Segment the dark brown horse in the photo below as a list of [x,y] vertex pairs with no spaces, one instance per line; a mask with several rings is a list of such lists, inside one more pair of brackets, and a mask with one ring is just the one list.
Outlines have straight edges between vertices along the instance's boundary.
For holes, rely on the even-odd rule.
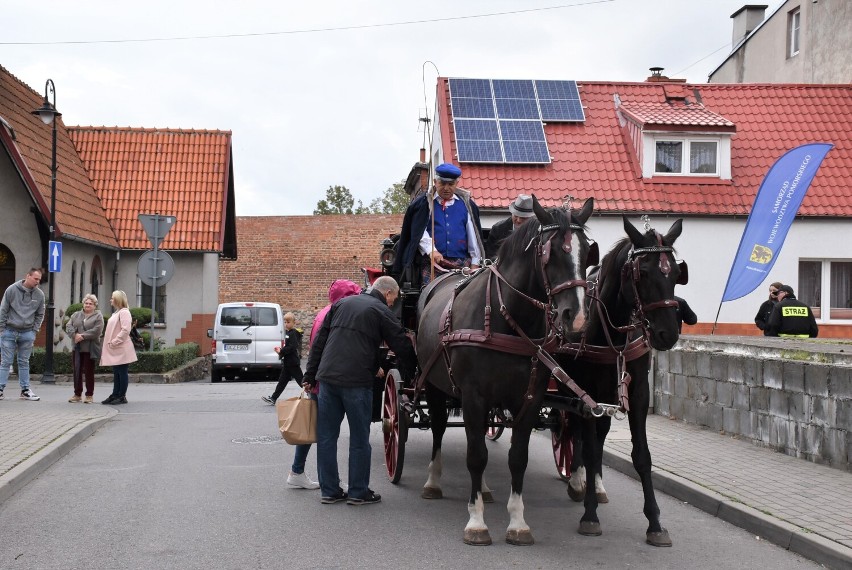
[[[676,220],[665,236],[650,228],[643,234],[625,218],[623,222],[628,238],[619,241],[603,259],[598,276],[591,276],[587,299],[589,309],[585,338],[588,347],[578,355],[574,347],[568,347],[558,360],[565,370],[599,404],[605,404],[606,413],[598,418],[587,412],[583,417],[570,416],[570,422],[583,445],[575,445],[569,493],[575,501],[583,497],[585,509],[578,532],[585,535],[599,535],[603,532],[597,514],[598,502],[607,502],[600,476],[604,441],[610,429],[612,415],[626,412],[633,444],[632,459],[642,485],[644,497],[643,511],[649,522],[645,541],[656,546],[671,546],[668,530],[662,528],[651,477],[651,460],[646,431],[646,422],[650,399],[648,377],[650,365],[650,348],[667,351],[678,341],[679,329],[673,290],[676,284],[686,282],[686,265],[675,261],[673,244],[682,232],[682,220]],[[576,470],[585,464],[585,480],[581,479],[584,470]]]
[[464,530],[464,541],[469,544],[491,544],[491,538],[484,520],[483,473],[489,457],[484,438],[487,417],[491,409],[508,410],[513,420],[509,465],[511,473],[510,520],[505,539],[512,544],[533,544],[533,536],[524,520],[522,496],[530,434],[538,419],[538,411],[551,371],[540,363],[537,355],[547,346],[556,346],[582,326],[586,259],[590,250],[583,226],[592,214],[593,200],[588,199],[580,210],[543,209],[533,197],[535,216],[519,228],[501,245],[496,264],[483,269],[472,277],[452,276],[435,282],[421,292],[417,346],[421,375],[418,385],[424,381],[433,437],[433,452],[423,498],[441,498],[441,443],[446,427],[450,399],[461,403],[467,440],[467,466],[472,480],[468,508],[470,518]]

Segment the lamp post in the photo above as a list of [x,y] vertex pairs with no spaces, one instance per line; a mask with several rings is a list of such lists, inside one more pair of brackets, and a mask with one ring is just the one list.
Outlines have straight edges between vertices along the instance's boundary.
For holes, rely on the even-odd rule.
[[[52,125],[51,191],[50,220],[49,236],[51,241],[55,241],[56,235],[56,182],[57,164],[56,160],[57,140],[57,134],[56,119],[61,116],[55,107],[56,100],[55,87],[52,79],[47,79],[45,86],[44,100],[42,107],[31,112],[38,115],[45,124]],[[46,307],[46,345],[44,369],[41,383],[48,384],[55,383],[53,362],[54,350],[54,280],[53,273],[48,270],[48,297]],[[53,103],[51,104],[48,97],[49,92],[53,97]]]

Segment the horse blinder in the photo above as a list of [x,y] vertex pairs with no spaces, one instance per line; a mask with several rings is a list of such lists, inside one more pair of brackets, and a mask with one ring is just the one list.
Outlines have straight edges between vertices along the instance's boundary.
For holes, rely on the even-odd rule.
[[686,261],[680,261],[678,265],[680,272],[679,276],[676,282],[676,284],[682,285],[686,285],[688,282],[688,267]]
[[590,242],[586,262],[586,267],[593,267],[599,265],[600,262],[599,257],[599,247],[597,242]]

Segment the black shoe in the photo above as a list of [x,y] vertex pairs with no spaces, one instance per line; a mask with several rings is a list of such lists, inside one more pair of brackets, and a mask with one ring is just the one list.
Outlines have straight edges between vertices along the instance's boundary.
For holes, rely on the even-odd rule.
[[113,404],[115,401],[116,397],[115,395],[111,395],[106,399],[101,402],[101,403],[105,405]]
[[128,403],[126,397],[122,396],[120,397],[116,397],[112,402],[113,405],[126,404]]
[[381,500],[381,496],[375,493],[371,490],[368,490],[367,495],[363,498],[356,498],[352,497],[348,498],[347,503],[349,505],[353,505],[357,506],[362,505],[379,503]]
[[348,494],[340,489],[339,492],[333,496],[324,496],[320,499],[322,504],[332,504],[347,500],[348,498]]

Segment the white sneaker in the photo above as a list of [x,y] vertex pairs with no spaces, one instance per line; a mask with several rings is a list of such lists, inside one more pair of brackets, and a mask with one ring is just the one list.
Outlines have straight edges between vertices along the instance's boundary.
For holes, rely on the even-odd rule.
[[311,480],[306,473],[296,474],[290,471],[287,480],[287,485],[291,487],[300,488],[311,490],[317,489],[321,486],[316,482]]
[[20,395],[20,399],[34,401],[40,400],[40,397],[34,394],[31,389],[22,390]]

